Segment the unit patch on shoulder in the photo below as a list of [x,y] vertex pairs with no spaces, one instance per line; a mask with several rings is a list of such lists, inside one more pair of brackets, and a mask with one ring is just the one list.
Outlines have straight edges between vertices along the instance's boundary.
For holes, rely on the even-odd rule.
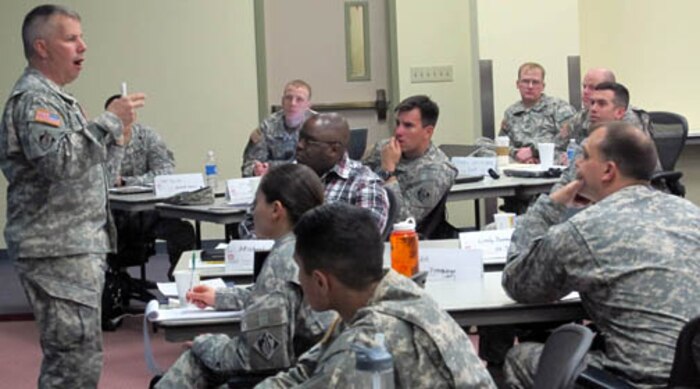
[[269,331],[265,331],[259,335],[255,342],[254,347],[266,360],[270,360],[280,346],[279,340],[274,337]]
[[45,124],[55,127],[61,127],[61,119],[59,115],[55,113],[53,113],[47,109],[42,108],[38,108],[35,114],[34,121]]

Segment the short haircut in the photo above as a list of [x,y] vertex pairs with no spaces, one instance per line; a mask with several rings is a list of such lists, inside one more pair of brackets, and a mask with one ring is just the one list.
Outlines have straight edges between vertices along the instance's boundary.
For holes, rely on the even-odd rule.
[[439,106],[426,95],[416,95],[407,98],[400,102],[400,104],[393,110],[397,113],[401,113],[410,111],[416,108],[419,109],[421,116],[421,121],[423,126],[436,126],[439,114]]
[[305,212],[324,203],[324,187],[318,175],[311,169],[305,165],[297,164],[284,164],[272,168],[264,175],[259,185],[258,189],[265,198],[268,203],[279,201],[287,211],[288,216],[292,224],[296,224]]
[[111,102],[123,96],[120,94],[116,94],[111,96],[105,101],[104,107],[105,111],[107,109]]
[[33,42],[39,38],[45,38],[45,32],[44,28],[49,19],[54,15],[63,15],[76,20],[81,21],[80,17],[78,13],[64,6],[47,4],[49,5],[41,5],[34,8],[25,16],[22,26],[22,36],[24,53],[27,60],[34,56]]
[[322,270],[330,273],[346,286],[354,290],[362,290],[383,277],[383,252],[384,246],[376,223],[369,210],[344,203],[331,203],[315,208],[304,215],[294,228],[296,239],[296,255],[303,265],[303,270],[308,274],[315,270]]
[[530,70],[537,69],[541,71],[542,77],[543,82],[545,78],[545,70],[543,66],[538,63],[532,62],[526,62],[519,67],[518,72],[517,79],[520,80],[521,75],[524,70]]
[[594,88],[597,91],[608,90],[612,91],[614,95],[613,100],[613,104],[617,107],[622,107],[626,110],[628,107],[630,98],[628,89],[623,85],[619,83],[613,82],[602,82]]
[[296,88],[300,88],[302,87],[308,90],[308,97],[310,101],[312,94],[312,90],[310,85],[306,82],[300,79],[296,79],[291,81],[290,81],[286,84],[285,85],[284,90],[285,90],[290,86],[292,86]]
[[620,172],[626,177],[646,181],[650,180],[656,168],[658,159],[657,152],[654,142],[645,132],[626,122],[620,121],[614,121],[599,124],[594,126],[591,130],[591,132],[605,128],[606,132],[604,137],[600,144],[600,151],[602,155],[606,160],[615,162]]

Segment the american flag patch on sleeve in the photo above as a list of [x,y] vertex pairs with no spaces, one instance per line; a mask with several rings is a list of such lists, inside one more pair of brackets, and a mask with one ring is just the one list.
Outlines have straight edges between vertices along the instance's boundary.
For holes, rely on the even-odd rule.
[[61,119],[59,115],[51,112],[49,110],[42,108],[38,108],[34,117],[34,121],[41,123],[47,124],[56,127],[61,127]]

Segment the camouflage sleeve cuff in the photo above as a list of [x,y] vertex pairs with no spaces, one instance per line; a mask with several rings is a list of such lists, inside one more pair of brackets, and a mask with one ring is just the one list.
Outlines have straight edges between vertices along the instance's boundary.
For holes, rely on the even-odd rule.
[[235,287],[231,288],[218,288],[215,293],[215,302],[214,306],[216,310],[239,310],[245,308],[245,300],[247,300],[251,293],[248,288]]
[[555,202],[548,195],[544,194],[541,195],[533,206],[533,213],[539,215],[546,224],[551,225],[559,224],[564,218],[567,208],[566,206]]
[[93,121],[97,126],[100,129],[106,133],[110,134],[115,139],[121,138],[123,131],[123,124],[121,120],[114,114],[108,111],[104,111],[100,116],[96,117]]

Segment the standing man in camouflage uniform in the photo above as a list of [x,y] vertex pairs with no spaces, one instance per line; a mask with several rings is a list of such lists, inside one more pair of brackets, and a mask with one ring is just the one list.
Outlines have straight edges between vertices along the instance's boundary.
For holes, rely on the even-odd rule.
[[43,358],[38,387],[96,388],[102,367],[102,337],[100,323],[100,307],[105,267],[105,254],[115,248],[115,235],[107,201],[108,173],[106,169],[107,148],[122,142],[122,127],[135,121],[135,109],[144,105],[144,94],[125,96],[114,101],[105,112],[92,121],[88,121],[76,99],[62,89],[79,76],[86,51],[79,14],[61,6],[43,5],[35,8],[26,15],[22,27],[22,36],[28,67],[15,85],[6,104],[0,128],[0,165],[8,182],[8,202],[5,235],[9,256],[16,261],[16,268],[40,330]]
[[540,64],[528,62],[519,67],[516,86],[519,91],[522,99],[506,109],[501,125],[499,136],[509,136],[511,149],[510,156],[520,163],[538,163],[537,143],[554,143],[562,125],[574,115],[575,111],[573,107],[565,101],[558,98],[548,96],[543,93],[545,86],[545,70]]
[[[173,152],[169,150],[160,135],[153,129],[139,123],[134,123],[124,128],[124,138],[125,146],[114,148],[115,152],[111,153],[109,164],[114,187],[141,185],[153,185],[156,176],[161,175],[174,174],[175,164]],[[191,223],[178,219],[160,217],[156,211],[146,211],[135,213],[114,210],[113,213],[119,234],[119,250],[130,243],[125,239],[134,238],[139,241],[158,239],[162,239],[166,241],[170,264],[167,274],[172,281],[172,273],[183,251],[193,249],[195,245],[195,235]],[[105,102],[105,109],[114,100],[121,96],[113,95]]]
[[252,132],[244,152],[242,171],[242,177],[261,176],[271,167],[281,164],[294,162],[299,131],[305,120],[314,112],[310,110],[311,86],[302,80],[293,80],[286,84],[284,90],[282,98],[282,110],[274,113],[264,120],[259,127]]
[[[649,179],[656,166],[657,159],[654,143],[645,133],[625,122],[610,122],[593,128],[583,147],[583,155],[577,158],[577,179],[550,195],[542,195],[519,221],[514,232],[503,277],[503,285],[508,294],[518,302],[538,303],[555,301],[573,291],[579,292],[585,309],[603,336],[604,350],[593,350],[588,353],[587,363],[614,371],[636,387],[665,387],[670,373],[677,337],[684,324],[700,313],[700,264],[697,257],[700,250],[700,209],[686,200],[657,191],[649,186]],[[514,347],[506,356],[506,382],[517,388],[531,386],[542,344],[525,342]],[[565,221],[566,208],[592,202],[588,208]]]
[[395,109],[397,116],[394,137],[378,142],[371,153],[363,162],[383,179],[386,187],[394,192],[400,205],[399,221],[413,216],[418,226],[439,203],[452,186],[457,175],[457,170],[450,162],[448,157],[431,142],[439,114],[439,107],[428,96],[418,95],[404,99]]
[[[603,68],[595,68],[589,70],[584,77],[582,85],[582,99],[583,109],[578,112],[566,123],[561,127],[557,142],[557,152],[563,157],[561,160],[562,164],[568,164],[566,158],[566,150],[570,139],[574,139],[579,146],[588,135],[588,131],[591,125],[596,123],[590,120],[591,96],[595,91],[597,86],[603,82],[612,83],[616,82],[615,75],[611,70]],[[627,104],[625,108],[624,116],[621,119],[646,132],[651,134],[651,125],[649,115],[644,111],[631,107]],[[617,118],[613,120],[621,120]]]
[[294,228],[297,237],[295,259],[299,267],[299,276],[306,300],[314,310],[335,310],[341,316],[318,344],[302,356],[294,368],[262,382],[257,388],[303,387],[336,388],[363,387],[355,368],[356,356],[355,346],[377,347],[376,334],[384,334],[386,348],[393,357],[395,388],[455,387],[460,388],[495,388],[493,382],[475,353],[469,339],[457,323],[411,280],[391,270],[384,276],[382,256],[383,244],[373,219],[367,210],[337,203],[324,205],[306,213]]

